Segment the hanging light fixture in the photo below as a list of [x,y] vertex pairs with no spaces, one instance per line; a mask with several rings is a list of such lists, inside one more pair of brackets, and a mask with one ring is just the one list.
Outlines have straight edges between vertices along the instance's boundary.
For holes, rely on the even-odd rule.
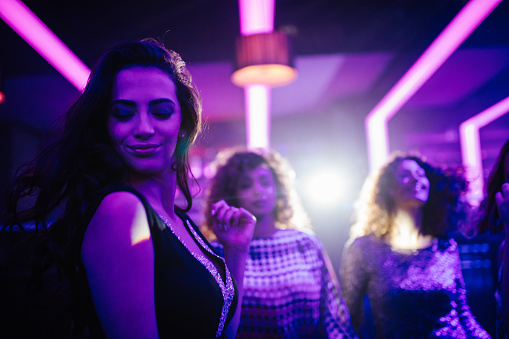
[[293,56],[290,39],[284,32],[273,31],[268,33],[263,33],[237,37],[236,52],[236,69],[231,77],[231,81],[236,85],[242,87],[247,85],[258,84],[269,85],[273,87],[282,86],[291,83],[297,76],[297,71],[294,67],[293,60]]

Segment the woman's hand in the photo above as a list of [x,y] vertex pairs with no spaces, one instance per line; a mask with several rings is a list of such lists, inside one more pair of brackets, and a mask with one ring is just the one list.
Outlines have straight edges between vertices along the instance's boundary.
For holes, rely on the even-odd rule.
[[243,295],[243,289],[244,275],[247,258],[249,254],[249,248],[256,223],[256,218],[248,211],[243,208],[230,207],[223,199],[211,205],[212,228],[219,242],[223,245],[224,249],[225,261],[237,284],[239,296],[234,317],[233,317],[225,331],[228,338],[235,338],[240,320],[240,314]]
[[211,213],[212,217],[212,224],[213,230],[220,243],[226,248],[242,251],[246,251],[249,247],[253,234],[254,228],[256,224],[256,218],[248,211],[243,208],[238,208],[230,206],[223,200],[220,200],[212,205]]
[[501,222],[503,223],[504,227],[506,230],[506,232],[509,232],[509,183],[504,183],[501,188],[501,191],[496,193],[495,198]]

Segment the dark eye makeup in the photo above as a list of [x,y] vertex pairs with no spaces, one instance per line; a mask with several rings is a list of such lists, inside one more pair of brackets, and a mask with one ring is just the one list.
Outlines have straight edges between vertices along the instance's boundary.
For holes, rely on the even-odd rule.
[[[127,121],[137,113],[138,108],[136,103],[128,100],[121,100],[123,99],[114,101],[111,109],[111,113],[117,120],[122,121]],[[156,118],[160,120],[165,120],[170,118],[175,112],[175,106],[174,102],[168,99],[158,99],[150,102],[149,105],[149,112]]]
[[114,106],[111,111],[111,113],[117,120],[122,121],[126,121],[130,119],[130,118],[134,116],[134,111],[130,109],[122,107],[116,106],[117,107]]

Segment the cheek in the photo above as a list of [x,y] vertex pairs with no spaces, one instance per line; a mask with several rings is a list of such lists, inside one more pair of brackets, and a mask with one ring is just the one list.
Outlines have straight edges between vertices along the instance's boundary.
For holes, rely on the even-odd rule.
[[249,190],[238,190],[236,193],[237,199],[240,207],[245,207],[249,201]]
[[277,191],[275,187],[273,186],[269,189],[269,193],[271,197],[273,197],[274,200],[278,199],[277,198]]
[[110,137],[110,138],[115,144],[120,142],[125,138],[127,126],[124,125],[126,124],[121,124],[117,122],[111,122],[111,120],[108,124],[108,133]]

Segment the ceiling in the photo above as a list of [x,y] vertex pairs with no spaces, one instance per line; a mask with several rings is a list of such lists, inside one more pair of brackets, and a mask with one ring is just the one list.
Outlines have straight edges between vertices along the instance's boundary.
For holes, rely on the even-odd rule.
[[[272,90],[272,119],[283,119],[311,115],[317,118],[339,110],[346,110],[350,119],[357,119],[361,125],[364,118],[467,2],[462,0],[275,0],[275,28],[292,32],[298,77],[292,84]],[[154,36],[181,54],[188,64],[203,97],[205,118],[210,123],[243,120],[244,105],[243,90],[230,83],[234,57],[234,43],[239,31],[238,5],[236,0],[121,0],[89,0],[85,1],[47,0],[26,0],[25,4],[90,68],[105,49],[117,42]],[[506,23],[509,12],[509,1],[502,1],[494,11],[402,109],[389,124],[394,132],[391,141],[400,144],[422,141],[442,140],[449,130],[457,128],[458,124],[509,95],[509,27]],[[0,118],[4,121],[11,121],[38,129],[48,129],[51,121],[61,114],[77,94],[76,90],[6,24],[0,21],[0,74],[7,100],[0,106]],[[507,120],[501,119],[496,126],[509,126]]]

